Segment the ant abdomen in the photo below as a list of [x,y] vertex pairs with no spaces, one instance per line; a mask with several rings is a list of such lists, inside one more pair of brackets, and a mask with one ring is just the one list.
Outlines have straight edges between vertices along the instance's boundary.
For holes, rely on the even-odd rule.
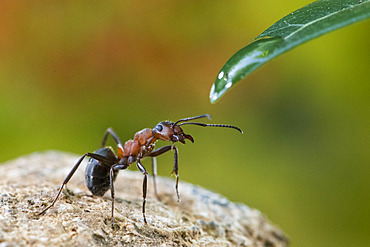
[[[93,195],[99,196],[103,196],[110,188],[110,170],[112,165],[97,160],[93,158],[90,158],[85,170],[85,179],[87,187]],[[112,149],[108,147],[104,147],[97,150],[93,153],[101,155],[108,158],[108,159],[112,159],[115,155]],[[114,171],[113,181],[115,181],[119,170]]]

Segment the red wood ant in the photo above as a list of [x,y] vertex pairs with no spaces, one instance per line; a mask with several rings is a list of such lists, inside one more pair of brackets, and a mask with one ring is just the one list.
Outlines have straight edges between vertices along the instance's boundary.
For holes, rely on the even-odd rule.
[[[85,172],[85,177],[86,185],[93,195],[102,196],[110,189],[111,190],[112,206],[111,224],[113,228],[114,212],[114,202],[115,198],[114,187],[114,182],[118,174],[119,170],[127,169],[130,165],[136,161],[137,167],[144,175],[143,184],[143,198],[142,211],[144,222],[147,223],[145,213],[145,209],[147,189],[147,177],[148,173],[140,160],[146,157],[152,157],[154,188],[155,195],[159,199],[156,188],[155,175],[156,177],[156,162],[155,157],[160,155],[170,150],[174,150],[174,164],[172,173],[174,173],[176,177],[175,187],[178,200],[180,200],[178,189],[179,174],[178,173],[178,152],[177,148],[174,144],[179,141],[185,145],[185,139],[195,142],[192,136],[184,133],[180,126],[188,124],[206,127],[222,127],[235,129],[242,133],[241,129],[234,126],[222,124],[210,124],[194,122],[189,121],[206,117],[210,119],[210,115],[205,114],[198,116],[180,119],[177,122],[163,121],[159,123],[152,129],[146,128],[136,133],[133,139],[128,141],[123,145],[116,133],[110,128],[107,129],[102,140],[101,148],[91,153],[84,154],[76,163],[63,182],[55,198],[51,204],[38,214],[43,214],[55,204],[63,188],[69,181],[85,157],[90,157]],[[117,144],[117,156],[111,147],[105,146],[108,135],[111,135]],[[172,145],[164,146],[154,150],[156,140],[171,141]]]

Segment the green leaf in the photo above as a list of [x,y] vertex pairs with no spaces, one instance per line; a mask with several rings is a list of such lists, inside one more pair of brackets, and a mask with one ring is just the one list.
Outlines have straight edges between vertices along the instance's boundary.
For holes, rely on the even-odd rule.
[[247,46],[241,49],[229,59],[220,71],[211,89],[210,96],[211,103],[215,103],[226,91],[253,71],[269,60],[307,41],[334,30],[370,17],[370,1],[346,0],[321,0],[310,4],[289,14],[271,26],[257,37]]

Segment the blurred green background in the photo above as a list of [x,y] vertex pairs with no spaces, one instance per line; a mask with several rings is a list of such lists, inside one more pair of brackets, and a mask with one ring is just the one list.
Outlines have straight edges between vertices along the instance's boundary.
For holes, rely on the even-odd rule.
[[[273,23],[287,14],[311,2],[286,0],[280,1],[93,1],[3,1],[0,6],[0,162],[35,151],[55,149],[81,154],[98,148],[106,127],[113,127],[124,141],[132,138],[135,132],[167,119],[173,120],[205,113],[213,115],[212,123],[226,123],[236,125],[244,130],[244,136],[232,130],[183,126],[195,138],[195,144],[178,145],[180,153],[180,179],[197,184],[222,194],[234,201],[238,201],[260,210],[273,222],[281,227],[291,237],[291,246],[368,246],[370,239],[370,130],[369,21],[355,24],[316,39],[281,56],[259,69],[228,93],[216,105],[211,105],[208,98],[209,90],[221,67],[231,56]],[[160,175],[168,176],[172,169],[173,155],[167,154],[158,158]],[[150,167],[150,161],[143,163]]]

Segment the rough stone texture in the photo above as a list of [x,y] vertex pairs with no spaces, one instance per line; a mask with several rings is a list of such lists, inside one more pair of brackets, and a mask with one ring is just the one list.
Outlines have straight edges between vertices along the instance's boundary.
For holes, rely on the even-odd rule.
[[1,179],[0,184],[0,247],[11,246],[266,246],[288,246],[288,240],[278,228],[270,224],[258,210],[250,208],[244,204],[232,203],[222,196],[191,184],[180,181],[179,188],[181,196],[181,202],[177,202],[174,186],[174,179],[158,177],[157,183],[161,201],[156,200],[153,195],[152,180],[148,184],[148,197],[146,209],[148,224],[144,224],[141,212],[142,200],[141,186],[143,177],[141,173],[130,171],[121,171],[115,184],[116,193],[115,216],[115,230],[110,225],[111,205],[110,192],[103,197],[93,197],[87,189],[84,183],[84,170],[87,163],[83,163],[69,183],[68,187],[54,206],[42,216],[36,216],[42,209],[52,201],[62,182],[79,157],[75,155],[54,151],[48,151],[24,156],[6,163],[0,166]]

